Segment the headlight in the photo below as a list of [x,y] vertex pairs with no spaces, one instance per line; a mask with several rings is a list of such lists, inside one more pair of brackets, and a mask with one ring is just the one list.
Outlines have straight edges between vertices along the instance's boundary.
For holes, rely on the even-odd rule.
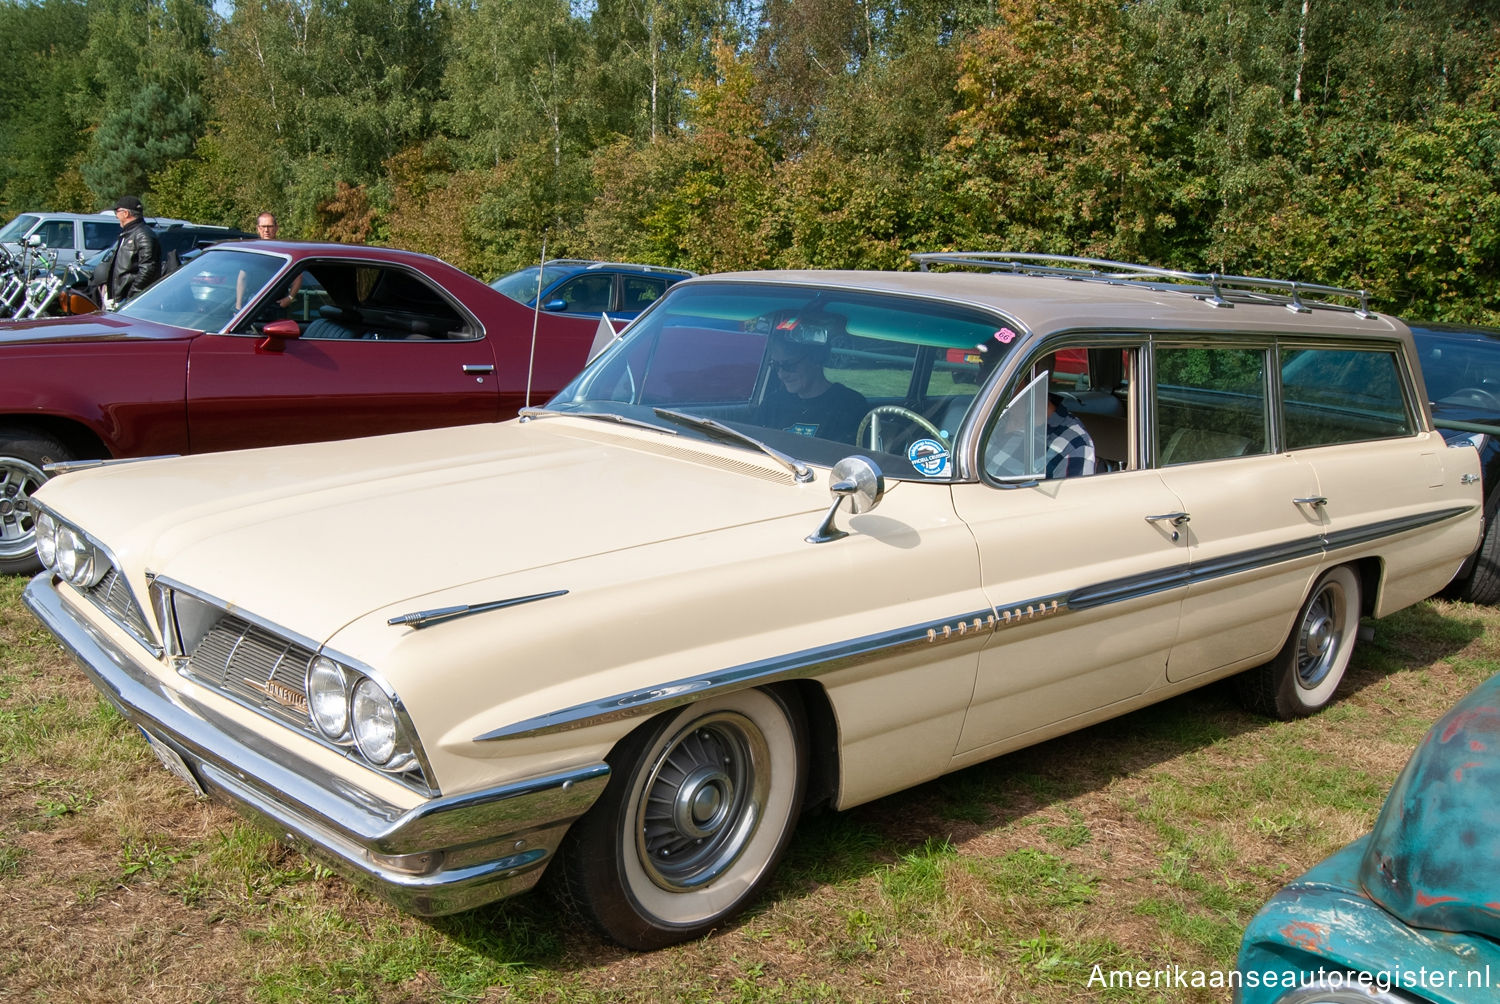
[[309,713],[314,724],[325,737],[336,741],[344,738],[349,731],[350,682],[349,675],[340,665],[320,655],[310,666],[307,674],[306,685]]
[[99,556],[96,550],[81,533],[69,526],[60,526],[54,535],[56,570],[65,580],[76,587],[86,588],[98,581],[106,570],[105,563]]
[[405,752],[399,719],[393,702],[380,686],[368,678],[363,678],[355,686],[351,703],[353,735],[357,746],[363,756],[372,763],[381,766],[389,764],[400,754]]
[[38,512],[35,522],[36,547],[39,560],[45,568],[50,569],[55,566],[57,557],[57,521],[47,512]]

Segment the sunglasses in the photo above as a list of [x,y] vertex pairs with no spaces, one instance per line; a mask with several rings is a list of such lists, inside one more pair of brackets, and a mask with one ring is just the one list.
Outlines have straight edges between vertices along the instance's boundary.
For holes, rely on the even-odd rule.
[[792,370],[801,365],[808,357],[807,356],[796,356],[778,360],[775,359],[771,360],[771,365],[779,371],[784,372]]

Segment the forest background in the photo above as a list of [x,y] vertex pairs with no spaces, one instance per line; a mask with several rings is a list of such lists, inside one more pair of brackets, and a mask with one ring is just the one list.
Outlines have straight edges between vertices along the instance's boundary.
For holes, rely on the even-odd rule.
[[1500,323],[1500,4],[1489,0],[440,0],[0,0],[0,212],[101,209],[122,194],[142,194],[150,214],[246,227],[262,209],[278,212],[285,236],[385,244],[437,254],[486,279],[549,255],[636,260],[703,271],[768,267],[908,267],[909,252],[948,249],[1042,251],[1368,287],[1381,308],[1414,319]]

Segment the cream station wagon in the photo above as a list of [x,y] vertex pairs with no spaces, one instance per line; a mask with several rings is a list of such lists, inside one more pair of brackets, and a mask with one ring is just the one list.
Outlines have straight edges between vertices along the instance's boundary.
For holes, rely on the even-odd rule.
[[1477,454],[1434,433],[1408,330],[1346,290],[1035,255],[919,255],[920,272],[745,272],[688,279],[674,286],[549,403],[508,422],[338,442],[95,466],[61,474],[36,493],[40,573],[26,600],[176,774],[198,791],[222,797],[407,910],[430,915],[461,911],[533,887],[545,870],[582,914],[620,944],[648,950],[723,926],[762,889],[808,805],[842,809],[1233,675],[1250,706],[1281,718],[1315,713],[1335,696],[1364,616],[1381,617],[1441,589],[1475,545],[1481,520]]

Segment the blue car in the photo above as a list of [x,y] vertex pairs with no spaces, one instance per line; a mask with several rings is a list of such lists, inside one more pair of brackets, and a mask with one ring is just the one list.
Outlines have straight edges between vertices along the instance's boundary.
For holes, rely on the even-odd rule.
[[1240,944],[1237,1004],[1490,1004],[1500,999],[1500,675],[1471,692],[1432,727],[1396,781],[1371,832],[1282,888],[1251,921]]
[[1500,329],[1425,323],[1410,323],[1420,359],[1435,425],[1452,445],[1467,440],[1480,451],[1483,478],[1485,531],[1475,551],[1461,568],[1446,592],[1454,598],[1482,604],[1500,603],[1500,430],[1500,337]]
[[574,259],[555,259],[511,273],[493,281],[492,288],[528,306],[535,306],[539,283],[542,297],[540,310],[598,317],[606,313],[612,320],[629,321],[658,299],[670,285],[696,274],[690,271],[649,265]]

